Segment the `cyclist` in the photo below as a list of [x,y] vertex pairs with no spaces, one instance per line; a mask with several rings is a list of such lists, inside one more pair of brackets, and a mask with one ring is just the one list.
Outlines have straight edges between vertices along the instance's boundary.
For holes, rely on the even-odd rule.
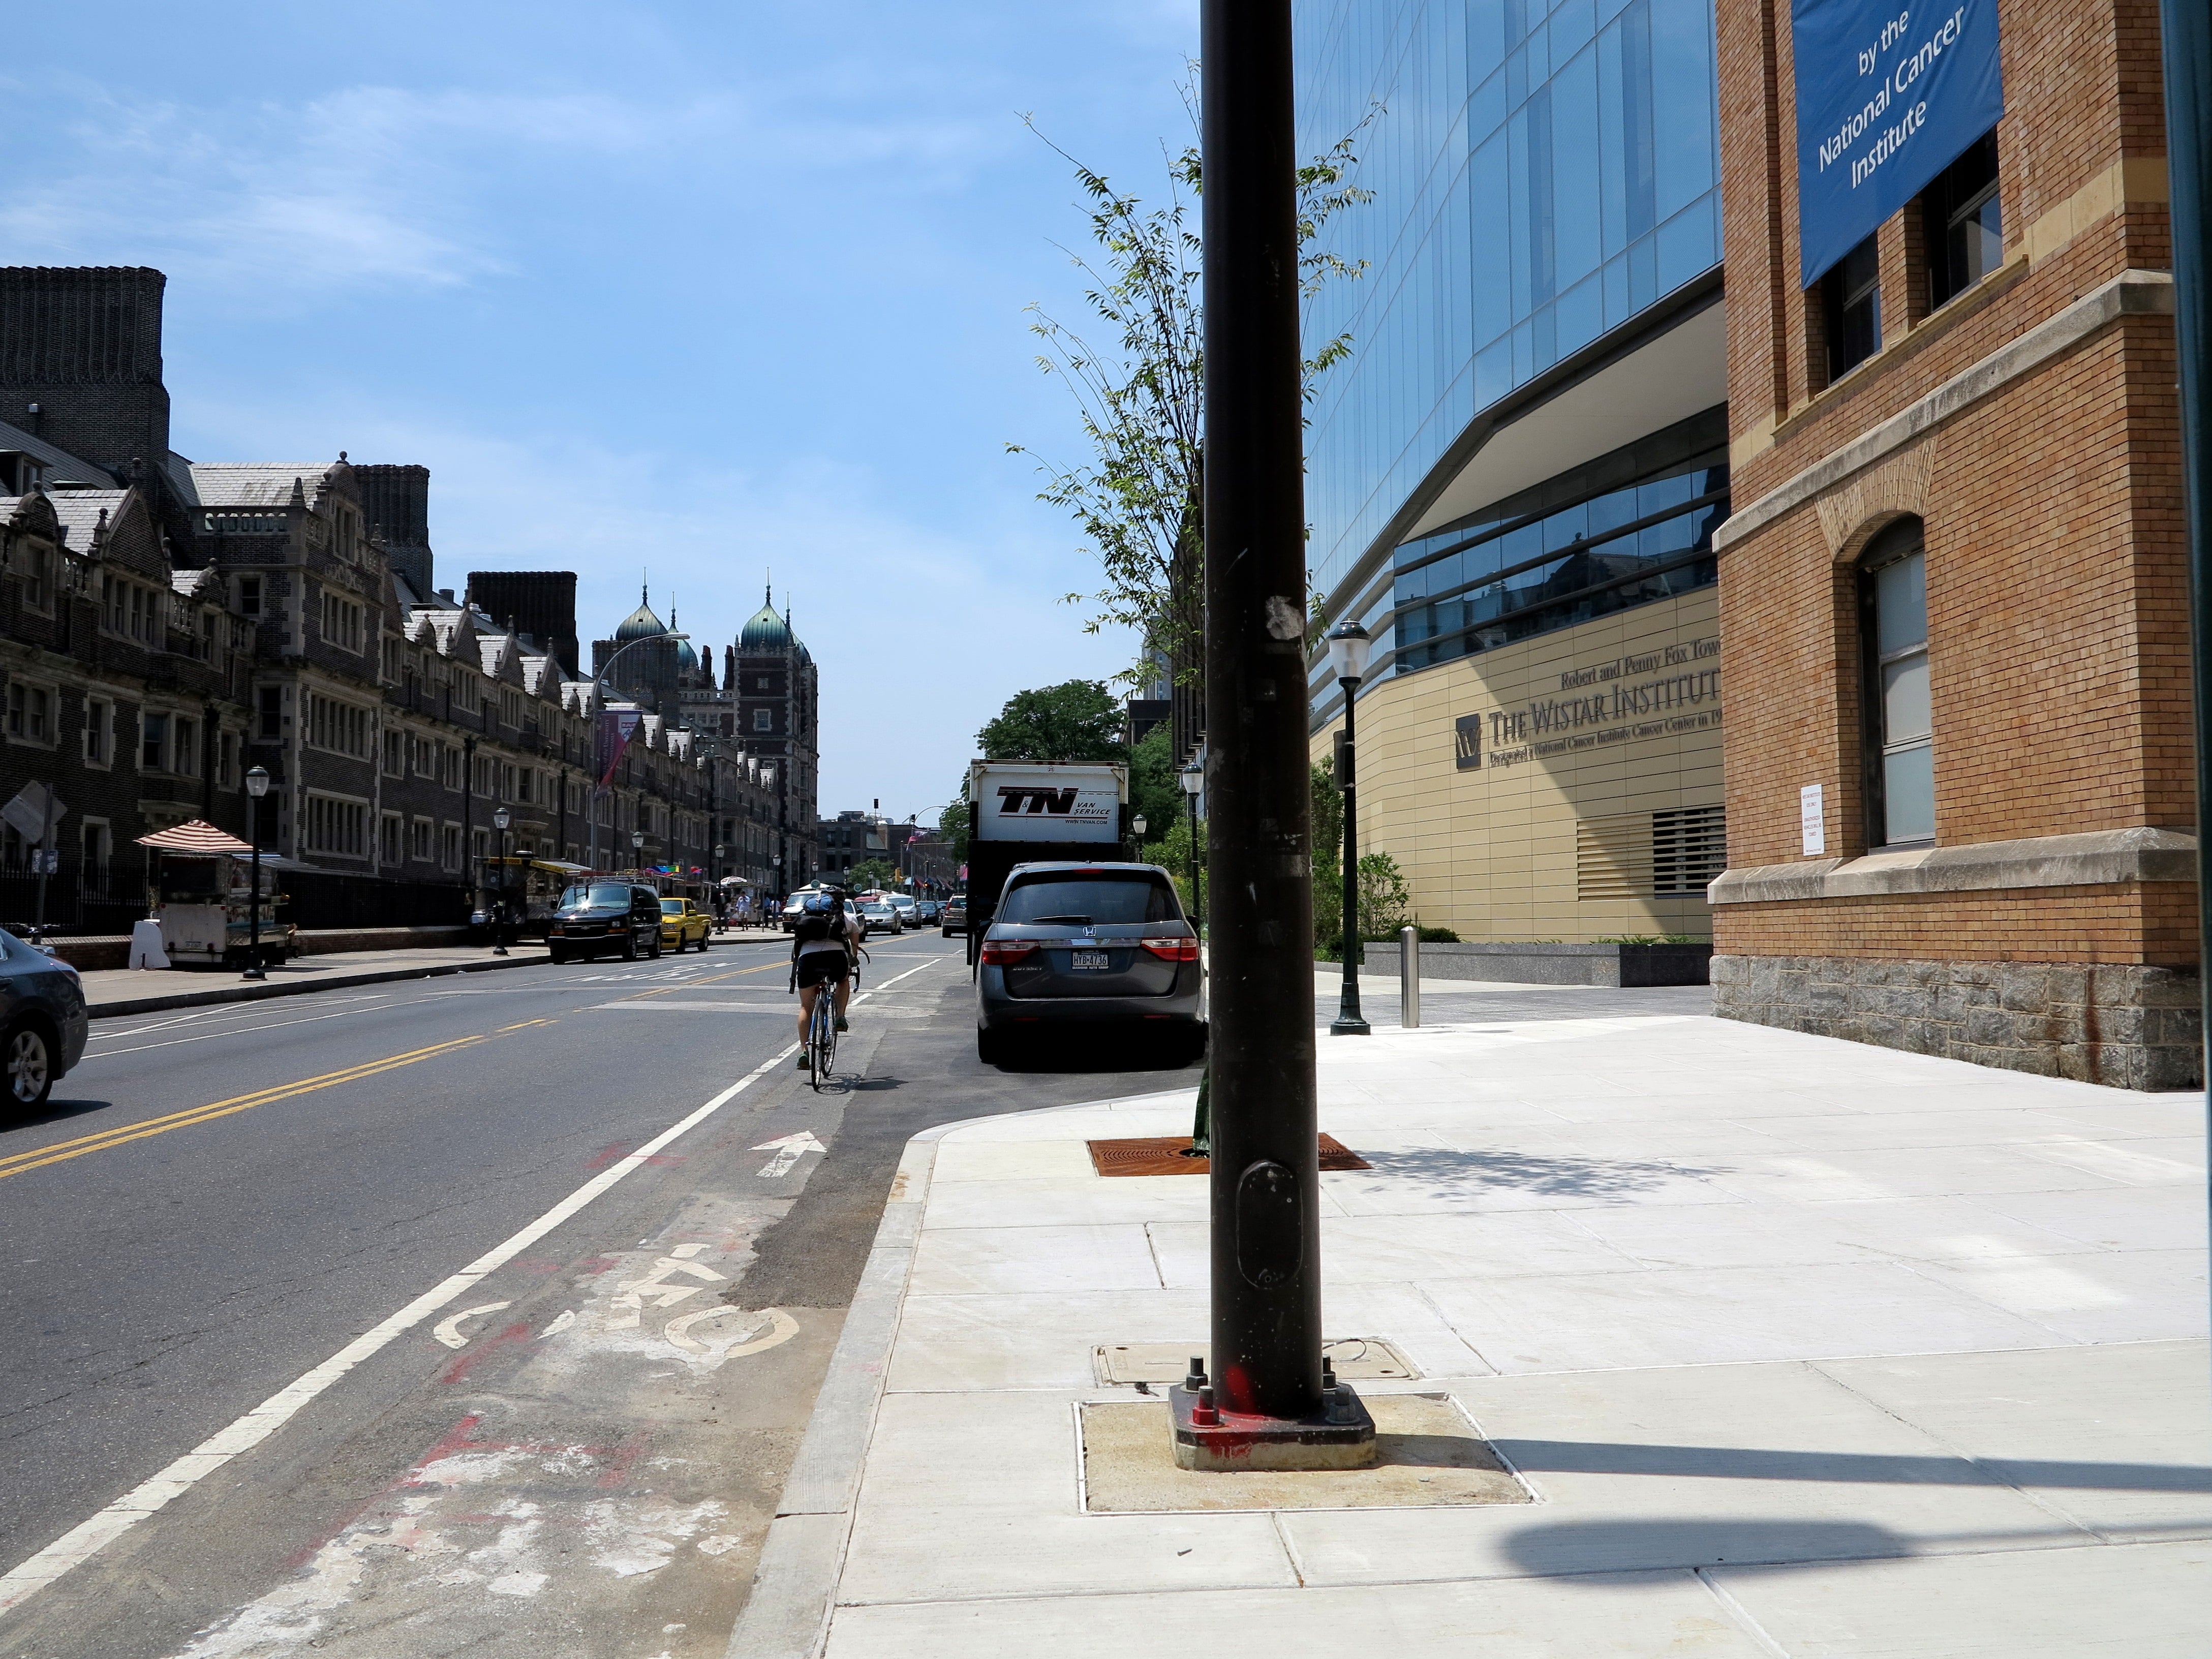
[[809,1056],[805,1051],[809,1020],[823,986],[835,984],[836,1030],[848,1030],[846,1016],[860,940],[858,920],[847,909],[843,889],[830,887],[806,896],[799,918],[793,927],[791,987],[799,994],[798,1033],[802,1049],[795,1062],[800,1070],[809,1066]]

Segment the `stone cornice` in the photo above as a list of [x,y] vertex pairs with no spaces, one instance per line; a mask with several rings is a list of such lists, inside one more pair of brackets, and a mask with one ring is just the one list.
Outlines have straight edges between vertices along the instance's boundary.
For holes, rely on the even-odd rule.
[[2172,314],[2174,302],[2171,273],[2130,269],[1959,374],[1909,406],[1739,509],[1713,533],[1713,546],[1721,553],[1853,475],[1914,441],[1935,428],[2075,346],[2125,314]]
[[1728,870],[1709,885],[1708,898],[1711,905],[1801,902],[1925,893],[2112,884],[2119,883],[2193,881],[2197,874],[2197,838],[2188,832],[2158,828],[2137,828],[1966,845],[1879,853],[1849,860],[1832,858]]

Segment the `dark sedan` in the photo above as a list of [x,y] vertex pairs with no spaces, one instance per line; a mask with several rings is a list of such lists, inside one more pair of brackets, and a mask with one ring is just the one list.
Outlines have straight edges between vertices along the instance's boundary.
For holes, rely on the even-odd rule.
[[46,1103],[54,1083],[68,1073],[82,1058],[89,1030],[87,1006],[77,970],[9,932],[0,929],[0,1062],[5,1068],[4,1109],[18,1115],[36,1111]]
[[1166,871],[1150,865],[1037,863],[1014,866],[981,941],[976,978],[979,1058],[989,1064],[1006,1059],[1010,1042],[1073,1025],[1119,1026],[1154,1036],[1194,1058],[1204,1042],[1202,973],[1199,940]]

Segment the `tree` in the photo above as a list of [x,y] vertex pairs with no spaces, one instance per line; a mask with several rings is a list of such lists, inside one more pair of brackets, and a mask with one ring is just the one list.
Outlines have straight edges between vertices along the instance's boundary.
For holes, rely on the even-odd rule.
[[[1203,655],[1203,328],[1200,238],[1187,223],[1191,202],[1203,191],[1200,149],[1192,143],[1170,161],[1165,200],[1151,207],[1053,145],[1071,165],[1088,202],[1092,252],[1069,256],[1089,283],[1084,299],[1105,330],[1103,347],[1035,306],[1032,330],[1046,344],[1036,361],[1042,372],[1060,376],[1072,390],[1091,459],[1073,467],[1042,464],[1047,482],[1038,499],[1068,509],[1102,563],[1105,584],[1094,595],[1065,594],[1065,602],[1095,605],[1084,627],[1095,635],[1110,625],[1132,629],[1147,656],[1168,662],[1180,683],[1194,683]],[[1357,161],[1354,141],[1378,109],[1297,173],[1301,284],[1309,299],[1331,276],[1357,276],[1365,267],[1312,246],[1329,216],[1371,194],[1346,182]],[[1303,363],[1307,397],[1320,374],[1350,354],[1349,335],[1329,341]],[[1137,684],[1149,671],[1135,664],[1120,678]],[[1009,453],[1036,454],[1024,445],[1009,444]]]
[[896,872],[894,866],[883,859],[872,858],[857,865],[846,873],[845,885],[855,890],[866,890],[886,888],[892,883]]
[[964,798],[957,798],[940,811],[939,820],[939,835],[947,844],[955,863],[964,862],[968,855],[970,834],[970,808]]
[[1149,836],[1158,836],[1185,814],[1184,797],[1180,786],[1170,726],[1163,720],[1131,750],[1129,790],[1132,814],[1146,818]]
[[1120,740],[1125,716],[1123,708],[1102,681],[1072,680],[1058,685],[1018,693],[976,735],[979,754],[988,759],[1047,762],[1120,762],[1127,759],[1127,747]]

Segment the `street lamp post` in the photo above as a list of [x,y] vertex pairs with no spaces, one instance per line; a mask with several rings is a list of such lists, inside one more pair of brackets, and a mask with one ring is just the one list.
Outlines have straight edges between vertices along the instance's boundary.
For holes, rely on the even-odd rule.
[[1341,925],[1342,981],[1339,1014],[1329,1028],[1332,1035],[1367,1035],[1372,1032],[1360,1009],[1358,975],[1363,948],[1358,908],[1358,888],[1353,699],[1364,674],[1372,643],[1366,629],[1356,621],[1346,619],[1328,636],[1328,654],[1344,698],[1344,727],[1339,753],[1339,785],[1342,796]]
[[1148,828],[1148,821],[1140,812],[1133,817],[1131,826],[1138,854],[1141,856],[1144,838]]
[[[605,778],[611,765],[608,757],[595,752],[595,776],[588,802],[591,813],[591,864],[597,870],[600,848],[599,804],[605,792]],[[690,639],[688,632],[670,630],[656,635],[647,635],[623,645],[595,669],[593,679],[603,681],[616,662],[628,651],[645,643],[681,642]]]
[[1207,746],[1208,864],[1215,877],[1209,1060],[1211,1366],[1170,1390],[1173,1452],[1179,1467],[1206,1470],[1362,1468],[1375,1459],[1375,1423],[1354,1394],[1324,1370],[1321,1318],[1320,1203],[1312,993],[1306,532],[1291,0],[1202,0],[1200,52],[1203,196],[1206,704],[1217,726]]
[[508,849],[508,832],[512,815],[507,806],[501,805],[493,814],[493,822],[500,836],[499,880],[493,908],[492,928],[494,939],[493,955],[504,957],[508,954],[505,940],[506,898],[510,872],[507,863]]
[[1189,834],[1187,860],[1187,875],[1191,885],[1194,928],[1204,937],[1204,908],[1200,884],[1198,802],[1204,783],[1203,763],[1194,757],[1179,770],[1178,781],[1187,799]]
[[249,837],[252,846],[251,875],[252,887],[249,901],[249,943],[247,964],[242,977],[252,981],[266,980],[266,974],[261,964],[258,938],[258,915],[260,901],[261,801],[267,793],[270,781],[269,773],[258,764],[248,771],[244,781],[249,799]]

